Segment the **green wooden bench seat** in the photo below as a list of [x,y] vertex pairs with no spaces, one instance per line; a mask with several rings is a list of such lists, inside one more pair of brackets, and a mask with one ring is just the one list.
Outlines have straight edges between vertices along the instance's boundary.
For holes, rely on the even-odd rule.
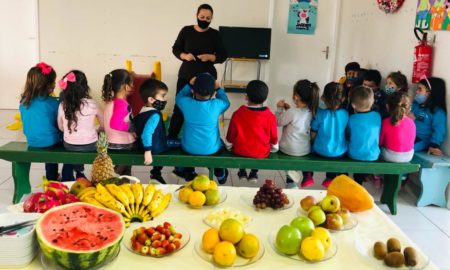
[[[345,158],[339,159],[328,159],[312,155],[301,157],[288,156],[282,153],[272,153],[267,159],[259,159],[239,157],[232,154],[225,150],[211,156],[196,156],[188,155],[178,148],[162,154],[154,155],[152,165],[159,166],[208,167],[212,178],[212,168],[255,168],[269,170],[299,170],[321,172],[375,173],[384,175],[383,191],[380,202],[387,204],[392,214],[396,214],[397,210],[396,206],[397,196],[402,174],[419,171],[419,165],[408,163],[390,163],[381,161],[373,162],[360,162]],[[29,172],[31,163],[43,163],[47,162],[81,164],[91,164],[96,157],[96,152],[68,152],[62,146],[42,149],[29,148],[25,142],[11,142],[0,147],[0,159],[11,161],[15,188],[13,200],[15,204],[25,194],[30,192]],[[111,150],[109,152],[114,164],[131,165],[143,165],[143,154],[139,151],[120,152]]]

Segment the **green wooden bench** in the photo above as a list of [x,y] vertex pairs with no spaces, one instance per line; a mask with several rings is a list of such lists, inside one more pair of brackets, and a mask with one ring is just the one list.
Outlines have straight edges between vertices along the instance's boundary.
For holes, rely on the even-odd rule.
[[[190,156],[179,149],[175,149],[163,154],[154,155],[152,165],[161,166],[206,167],[210,170],[211,179],[213,168],[255,168],[269,170],[300,170],[320,172],[334,172],[367,173],[384,174],[383,190],[380,202],[387,205],[393,215],[397,212],[396,202],[402,174],[419,171],[419,164],[401,163],[390,163],[381,161],[373,162],[361,162],[348,159],[327,159],[313,155],[302,157],[294,157],[279,153],[272,153],[267,159],[258,159],[239,157],[232,154],[225,150],[211,156]],[[29,148],[25,142],[12,142],[0,147],[0,159],[11,161],[15,188],[13,202],[17,203],[23,195],[31,191],[29,176],[31,162],[40,163],[50,162],[57,163],[68,163],[91,164],[96,156],[96,152],[67,152],[62,146],[44,149]],[[109,151],[114,164],[131,165],[143,165],[143,152],[135,151],[123,152]]]

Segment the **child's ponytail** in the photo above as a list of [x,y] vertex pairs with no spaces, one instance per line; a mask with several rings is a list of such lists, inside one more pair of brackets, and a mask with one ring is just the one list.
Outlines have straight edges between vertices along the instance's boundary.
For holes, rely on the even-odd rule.
[[395,92],[388,96],[387,101],[388,109],[390,114],[391,120],[392,125],[395,125],[400,121],[409,113],[411,108],[410,101],[408,94],[404,92],[398,91],[399,92]]
[[305,79],[306,80],[299,80],[294,86],[294,95],[296,95],[300,97],[301,101],[307,104],[308,108],[311,112],[313,117],[315,116],[317,111],[319,99],[319,92],[320,90],[317,84]]
[[123,69],[116,69],[105,75],[104,80],[104,82],[102,88],[102,97],[103,101],[108,102],[112,100],[123,85],[131,85],[133,81],[131,75],[127,70]]

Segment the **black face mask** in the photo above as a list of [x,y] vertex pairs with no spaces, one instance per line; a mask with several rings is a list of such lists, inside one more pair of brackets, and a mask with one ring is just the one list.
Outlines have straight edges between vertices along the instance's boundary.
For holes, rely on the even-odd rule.
[[209,27],[210,23],[210,22],[203,20],[201,20],[197,18],[197,22],[199,27],[202,29],[207,29]]
[[159,111],[162,111],[165,107],[167,103],[167,101],[155,100],[153,104],[152,103],[152,107]]

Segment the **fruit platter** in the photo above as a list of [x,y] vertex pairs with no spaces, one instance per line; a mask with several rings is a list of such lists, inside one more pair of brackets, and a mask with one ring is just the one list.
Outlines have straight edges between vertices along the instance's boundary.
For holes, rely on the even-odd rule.
[[284,193],[282,188],[276,187],[274,181],[267,179],[263,185],[258,191],[254,194],[245,193],[241,195],[241,201],[243,201],[245,205],[249,206],[257,210],[273,209],[274,210],[284,210],[289,208],[293,206],[294,202],[293,197]]
[[226,192],[223,190],[219,190],[219,189],[215,181],[209,179],[209,177],[205,175],[197,175],[193,180],[188,182],[183,186],[176,190],[174,195],[179,201],[188,205],[189,207],[198,209],[203,207],[214,206],[222,203],[226,200],[227,196]]
[[308,217],[297,217],[292,220],[290,224],[286,224],[278,229],[272,231],[269,236],[269,242],[273,249],[275,251],[280,255],[291,259],[313,263],[321,262],[330,259],[336,255],[337,251],[337,244],[335,239],[331,237],[330,232],[326,229],[321,227],[315,228],[314,225]]
[[233,267],[246,266],[256,262],[264,255],[264,245],[260,242],[259,237],[252,233],[245,232],[244,228],[240,222],[232,218],[228,218],[222,222],[219,228],[208,228],[203,234],[202,239],[196,242],[195,247],[196,253],[204,260],[214,265],[221,267]]
[[203,219],[204,223],[211,227],[218,228],[219,228],[223,221],[229,218],[233,218],[239,221],[244,227],[248,226],[252,219],[249,215],[245,214],[238,210],[226,207],[225,208],[219,209],[211,212],[206,215]]
[[187,245],[190,239],[189,231],[180,225],[173,225],[166,221],[160,224],[156,222],[135,228],[129,228],[124,236],[124,244],[127,249],[136,254],[144,256],[157,257],[162,257],[170,255],[180,250]]
[[315,226],[318,226],[326,228],[332,232],[336,232],[348,230],[352,229],[357,226],[358,222],[356,218],[352,215],[348,209],[340,207],[342,206],[338,197],[334,195],[326,195],[321,201],[317,201],[315,197],[308,195],[300,200],[300,206],[297,211],[297,216],[306,216],[312,220]]

